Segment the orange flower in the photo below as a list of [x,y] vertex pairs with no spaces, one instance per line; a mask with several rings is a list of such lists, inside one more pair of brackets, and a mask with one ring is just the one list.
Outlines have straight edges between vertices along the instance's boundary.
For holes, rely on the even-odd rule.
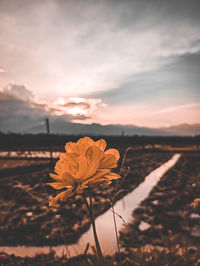
[[196,198],[194,201],[194,206],[197,211],[200,212],[200,198]]
[[49,205],[55,205],[59,200],[63,201],[70,197],[75,193],[80,194],[83,192],[84,188],[97,186],[97,185],[105,183],[111,183],[111,180],[121,178],[118,174],[111,172],[111,169],[117,167],[117,163],[120,157],[119,152],[115,149],[109,149],[105,151],[106,145],[106,141],[102,139],[95,141],[88,137],[85,137],[78,140],[77,143],[68,142],[65,147],[66,153],[61,153],[59,161],[55,165],[55,174],[49,174],[56,182],[52,183],[47,183],[51,186],[56,189],[67,189],[60,193],[54,198],[50,201]]

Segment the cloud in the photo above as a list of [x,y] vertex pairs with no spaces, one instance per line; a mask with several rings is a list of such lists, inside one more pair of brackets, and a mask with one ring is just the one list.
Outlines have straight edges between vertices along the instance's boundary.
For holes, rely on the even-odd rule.
[[[93,113],[102,105],[101,100],[97,99],[88,99],[71,97],[69,98],[61,98],[51,103],[37,103],[32,92],[24,85],[20,85],[11,83],[0,91],[0,127],[2,131],[9,131],[26,132],[31,131],[31,129],[38,125],[44,124],[45,119],[48,117],[52,121],[59,119],[65,122],[79,122],[86,123],[92,121],[93,117]],[[45,124],[44,126],[44,132],[45,130]]]
[[152,113],[156,115],[159,114],[174,113],[181,110],[181,111],[184,110],[184,111],[188,109],[196,109],[198,110],[199,108],[199,116],[200,114],[200,105],[199,101],[197,104],[196,102],[194,103],[185,104],[181,105],[173,106],[166,108],[161,109],[154,112]]
[[199,123],[200,111],[200,102],[196,102],[192,103],[179,105],[175,105],[168,108],[164,108],[151,113],[148,114],[150,115],[146,115],[144,119],[147,121],[152,122],[152,125],[158,126],[162,126],[162,124],[166,126],[168,126],[180,124],[186,124],[184,123],[192,124]]
[[32,101],[34,97],[33,93],[27,88],[23,85],[19,85],[14,83],[10,83],[6,86],[5,86],[3,90],[5,94],[7,94],[11,96],[12,97],[25,101]]
[[73,1],[31,1],[33,2],[20,0],[15,3],[9,0],[0,2],[0,11],[1,23],[0,28],[3,38],[0,49],[0,55],[2,63],[8,71],[8,76],[4,78],[5,84],[8,80],[16,80],[26,84],[30,84],[38,98],[51,100],[60,96],[67,97],[76,94],[76,96],[86,96],[95,91],[105,91],[116,88],[130,80],[135,75],[158,69],[160,65],[159,58],[175,55],[180,55],[190,52],[195,53],[199,47],[197,40],[199,36],[200,25],[197,11],[199,6],[198,1],[168,1],[159,4],[157,0],[143,1],[76,1],[76,5]]
[[10,84],[6,87],[0,91],[0,127],[2,131],[16,131],[20,132],[34,124],[41,123],[41,121],[45,119],[48,115],[43,106],[37,104],[32,101],[33,95],[24,85]]
[[189,104],[177,105],[173,105],[169,108],[162,107],[158,105],[153,105],[150,103],[137,103],[133,104],[129,103],[126,103],[110,106],[109,105],[103,109],[96,112],[96,116],[99,122],[104,125],[113,124],[130,125],[134,125],[144,127],[152,127],[152,128],[182,124],[186,123],[191,124],[199,123],[200,111],[200,101],[193,103]]
[[95,118],[95,114],[96,110],[103,106],[102,100],[97,98],[96,99],[90,98],[70,97],[69,98],[65,97],[61,97],[54,101],[53,102],[48,104],[48,108],[53,114],[58,115],[62,115],[66,114],[70,117],[72,122],[81,122],[88,123],[93,122]]
[[176,27],[173,23],[180,24],[185,23],[185,22],[193,24],[195,23],[199,23],[199,12],[200,4],[198,0],[193,0],[189,1],[185,0],[162,1],[152,0],[147,1],[145,0],[136,1],[132,0],[120,1],[112,0],[114,1],[108,1],[110,5],[119,15],[119,23],[127,27],[133,24],[143,30],[143,27],[137,21],[142,21],[144,26],[150,25],[150,27],[156,24],[172,24]]
[[[152,112],[166,108],[196,101],[200,99],[199,86],[199,59],[200,43],[199,34],[200,30],[199,9],[200,2],[196,0],[187,1],[183,0],[166,1],[148,0],[127,0],[123,1],[115,0],[103,1],[81,0],[73,1],[69,0],[29,1],[19,0],[15,2],[11,0],[0,0],[0,33],[0,48],[1,68],[6,69],[6,73],[0,75],[2,87],[13,79],[15,83],[10,84],[7,93],[14,96],[22,106],[18,108],[24,115],[30,111],[43,114],[55,117],[64,115],[68,121],[88,123],[101,121],[110,123],[115,120],[119,123],[126,121],[130,123],[141,122],[130,117],[134,110],[134,117],[149,113],[143,106],[148,106]],[[79,102],[69,99],[73,96],[82,97],[85,101]],[[58,98],[64,99],[64,103],[55,103]],[[167,117],[162,123],[169,123]],[[125,109],[129,110],[128,116]],[[20,86],[16,84],[28,84]],[[32,88],[31,92],[26,88]],[[16,101],[13,106],[17,105]]]
[[130,104],[149,104],[161,107],[180,104],[183,104],[200,100],[200,92],[199,88],[200,80],[200,52],[193,54],[187,54],[163,58],[160,61],[160,68],[135,75],[127,82],[121,83],[119,87],[114,88],[110,90],[91,94],[91,97],[101,98],[105,102],[110,105],[116,105],[125,103]]

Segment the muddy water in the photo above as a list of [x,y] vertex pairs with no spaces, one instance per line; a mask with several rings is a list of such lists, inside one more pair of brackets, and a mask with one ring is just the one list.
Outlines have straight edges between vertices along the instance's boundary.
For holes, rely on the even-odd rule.
[[[125,223],[128,222],[134,209],[136,209],[143,200],[148,197],[152,189],[158,182],[165,173],[176,164],[180,157],[180,154],[175,154],[171,159],[150,173],[140,185],[130,193],[126,195],[123,199],[117,202],[114,207],[116,213],[123,217],[123,221],[120,217],[116,216],[117,224],[118,231],[122,229]],[[116,250],[116,241],[113,221],[111,209],[107,211],[96,219],[96,223],[97,231],[100,243],[104,254],[113,254]],[[88,242],[94,246],[93,234],[92,233],[92,227],[88,231],[81,236],[77,244],[69,245],[67,247],[63,245],[52,247],[55,251],[58,256],[64,253],[66,254],[70,253],[71,256],[77,255],[83,253],[86,246]],[[4,251],[10,254],[13,253],[18,256],[33,256],[39,253],[48,253],[51,247],[32,247],[18,246],[16,247],[0,247],[0,251]]]

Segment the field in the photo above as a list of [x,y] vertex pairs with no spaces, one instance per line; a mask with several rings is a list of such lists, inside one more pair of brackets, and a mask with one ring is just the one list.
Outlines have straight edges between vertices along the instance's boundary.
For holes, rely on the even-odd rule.
[[[177,238],[177,244],[183,244],[184,242],[189,246],[194,246],[198,247],[200,234],[200,217],[194,209],[193,202],[195,195],[198,196],[198,190],[200,187],[200,154],[184,154],[173,168],[167,172],[158,184],[151,192],[148,198],[144,200],[136,210],[134,210],[132,220],[121,233],[121,238],[122,242],[125,247],[134,247],[143,246],[148,244],[162,246],[168,245],[168,240],[173,237]],[[140,227],[143,222],[143,229]]]
[[[49,179],[50,165],[46,166],[43,162],[37,161],[38,167],[43,168],[39,170],[35,167],[35,163],[30,164],[30,161],[25,161],[19,160],[20,167],[16,167],[17,161],[10,160],[11,165],[9,169],[11,175],[4,177],[0,170],[1,179],[0,183],[2,191],[0,196],[1,214],[0,241],[1,245],[43,245],[70,244],[75,242],[82,232],[86,231],[89,227],[89,218],[82,197],[78,195],[70,199],[65,203],[61,203],[59,208],[48,207],[48,202],[56,192],[50,187],[45,184],[51,180]],[[126,189],[115,199],[118,200],[137,186],[141,182],[147,174],[157,167],[158,163],[161,164],[171,156],[167,153],[159,154],[161,153],[146,154],[144,161],[142,152],[127,157],[126,168],[130,167],[129,173],[125,179],[121,188]],[[114,186],[111,185],[102,189],[97,189],[93,191],[95,201],[94,202],[95,210],[97,210],[95,214],[97,216],[106,211],[110,206],[108,201],[109,197],[108,195],[114,193]],[[5,167],[1,170],[5,173]],[[11,167],[14,163],[15,167]],[[23,235],[23,239],[19,236]],[[23,169],[26,169],[25,174]]]
[[[56,195],[55,190],[45,184],[51,181],[48,173],[53,171],[56,160],[22,159],[7,159],[0,159],[0,203],[1,207],[0,214],[0,244],[3,251],[3,246],[25,245],[26,246],[53,246],[61,244],[69,245],[76,242],[83,233],[89,229],[90,223],[85,204],[81,196],[77,195],[69,199],[64,203],[60,203],[58,207],[49,207],[48,203],[51,198]],[[140,248],[144,248],[148,245],[158,247],[161,249],[173,246],[185,247],[193,250],[195,255],[200,247],[199,243],[200,233],[200,217],[194,209],[193,204],[194,198],[199,196],[200,180],[200,154],[195,147],[192,152],[185,148],[178,163],[162,177],[158,185],[153,188],[149,197],[142,201],[139,207],[135,209],[128,223],[126,223],[120,233],[120,244],[123,248],[122,259],[131,261],[133,258],[133,250]],[[114,199],[117,201],[124,197],[138,186],[150,172],[171,158],[174,153],[173,149],[165,151],[161,151],[159,146],[158,150],[150,149],[128,152],[122,172],[123,178],[120,188],[123,191]],[[111,207],[109,201],[110,197],[116,193],[116,185],[115,183],[105,187],[93,190],[95,217],[99,216]],[[7,260],[15,261],[17,257],[11,257]],[[120,145],[121,155],[125,150]],[[17,259],[24,265],[22,257]],[[46,259],[54,257],[51,253]],[[122,264],[125,265],[143,265],[141,264]],[[63,265],[60,259],[59,263],[54,265]],[[29,265],[42,265],[37,263]],[[194,260],[198,261],[197,256]],[[115,170],[119,172],[119,168]]]

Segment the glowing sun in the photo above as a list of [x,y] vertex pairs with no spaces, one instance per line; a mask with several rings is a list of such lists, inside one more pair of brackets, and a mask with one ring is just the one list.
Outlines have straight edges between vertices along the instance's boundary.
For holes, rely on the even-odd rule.
[[83,108],[81,108],[77,106],[69,109],[68,110],[68,114],[75,115],[73,116],[82,115],[86,115],[87,113],[87,111],[82,109]]

